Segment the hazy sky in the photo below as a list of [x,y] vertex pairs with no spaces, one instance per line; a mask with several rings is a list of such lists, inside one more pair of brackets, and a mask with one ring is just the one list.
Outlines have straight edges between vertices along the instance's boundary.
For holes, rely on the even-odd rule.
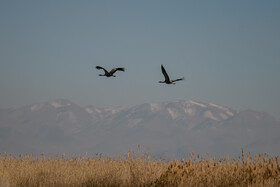
[[[210,102],[231,107],[238,110],[250,109],[268,112],[280,119],[280,0],[261,1],[257,0],[211,1],[166,1],[162,0],[120,1],[108,1],[104,0],[96,1],[58,1],[54,0],[44,1],[20,1],[0,0],[0,108],[18,107],[28,104],[53,100],[59,98],[66,98],[82,106],[91,105],[100,107],[121,106],[130,106],[141,103],[167,101],[178,99]],[[97,64],[109,69],[118,66],[125,67],[127,72],[117,72],[117,78],[98,77],[99,71],[94,68]],[[160,64],[164,65],[171,78],[185,77],[185,81],[172,85],[159,84],[158,81],[163,79],[160,68]]]

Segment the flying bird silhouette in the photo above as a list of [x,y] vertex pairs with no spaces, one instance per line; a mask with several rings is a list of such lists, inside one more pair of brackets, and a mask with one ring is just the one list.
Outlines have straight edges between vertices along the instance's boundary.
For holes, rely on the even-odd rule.
[[104,74],[99,74],[99,76],[101,76],[112,77],[110,76],[117,77],[113,74],[117,71],[123,71],[124,73],[125,69],[126,68],[119,68],[121,67],[117,68],[114,68],[109,72],[104,68],[100,66],[96,66],[96,69],[100,70],[98,69],[100,69],[104,70]]
[[165,78],[165,80],[163,81],[159,81],[159,83],[174,84],[175,84],[176,81],[179,81],[184,80],[184,77],[178,79],[172,80],[171,81],[164,67],[162,66],[164,65],[161,65],[161,69],[163,74]]

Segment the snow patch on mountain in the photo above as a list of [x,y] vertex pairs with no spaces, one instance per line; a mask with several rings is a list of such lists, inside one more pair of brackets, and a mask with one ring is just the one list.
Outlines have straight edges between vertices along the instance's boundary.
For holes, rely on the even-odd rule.
[[54,101],[52,103],[51,101],[51,105],[55,108],[58,108],[63,106],[63,105]]
[[203,108],[207,108],[207,106],[201,103],[196,102],[191,100],[189,100],[185,102],[189,103],[187,104],[195,105],[199,106]]
[[169,108],[167,108],[168,113],[169,113],[172,118],[173,119],[174,119],[179,116],[178,112],[175,111]]
[[100,114],[101,112],[102,114],[102,110],[97,108],[94,108],[94,111]]
[[234,116],[234,113],[231,112],[229,108],[219,105],[211,103],[208,104],[211,106],[217,108],[224,111],[228,116],[227,117],[223,115],[225,114],[220,114],[220,115],[223,119],[227,119],[229,115],[230,116]]
[[54,108],[58,108],[67,106],[71,106],[72,105],[71,101],[70,101],[66,99],[59,99],[55,100],[51,102],[50,101],[50,105],[54,107]]
[[196,113],[195,109],[188,108],[184,108],[184,112],[189,115],[191,116],[195,115],[195,111]]
[[118,107],[120,108],[107,108],[103,110],[106,112],[110,112],[111,114],[115,114],[119,112],[119,111],[123,109],[124,108]]
[[94,111],[91,109],[89,108],[87,108],[85,109],[87,113],[92,114]]
[[220,109],[226,111],[229,109],[225,107],[223,107],[223,106],[211,103],[209,103],[210,106]]
[[227,109],[226,114],[230,116],[234,116],[234,114],[228,110]]
[[39,106],[37,105],[32,105],[30,108],[31,111],[35,111],[39,109]]
[[219,119],[213,115],[211,111],[209,110],[208,110],[204,112],[204,117],[209,118],[216,121],[219,121]]
[[228,119],[228,116],[222,113],[219,114],[221,118],[225,120],[226,119]]
[[150,106],[150,108],[152,112],[156,112],[156,111],[160,110],[160,108],[159,104],[153,103],[151,103]]

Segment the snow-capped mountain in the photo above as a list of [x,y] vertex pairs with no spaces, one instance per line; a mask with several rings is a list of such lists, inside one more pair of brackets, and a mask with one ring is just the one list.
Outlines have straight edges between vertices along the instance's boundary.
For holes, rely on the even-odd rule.
[[125,152],[130,148],[135,148],[139,144],[152,155],[170,158],[187,156],[191,152],[199,154],[205,154],[208,152],[214,156],[230,155],[235,156],[240,153],[243,147],[246,151],[257,152],[267,152],[272,155],[279,155],[280,139],[280,122],[266,113],[249,110],[238,112],[230,108],[210,103],[205,103],[188,100],[178,100],[167,102],[142,104],[127,108],[126,107],[98,108],[91,105],[84,107],[75,104],[68,100],[63,99],[59,99],[50,102],[40,103],[31,105],[16,109],[0,109],[0,152],[5,151],[15,153],[28,153],[32,152],[36,153],[57,154],[65,152],[69,154],[89,152],[93,153],[97,152],[115,156]]

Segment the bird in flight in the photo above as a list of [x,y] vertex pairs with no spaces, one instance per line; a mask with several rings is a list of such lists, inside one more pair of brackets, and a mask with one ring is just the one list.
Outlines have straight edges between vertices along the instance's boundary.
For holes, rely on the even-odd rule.
[[101,76],[112,77],[110,76],[117,77],[113,74],[117,71],[123,71],[124,73],[125,69],[126,68],[114,68],[109,72],[104,68],[100,66],[96,66],[96,69],[100,69],[104,70],[104,74],[99,74],[99,76]]
[[170,79],[164,67],[162,66],[164,65],[161,65],[161,69],[163,74],[165,78],[165,80],[163,81],[159,81],[159,83],[174,84],[175,84],[176,81],[180,81],[185,79],[183,78],[185,77],[177,79],[173,80],[170,80]]

